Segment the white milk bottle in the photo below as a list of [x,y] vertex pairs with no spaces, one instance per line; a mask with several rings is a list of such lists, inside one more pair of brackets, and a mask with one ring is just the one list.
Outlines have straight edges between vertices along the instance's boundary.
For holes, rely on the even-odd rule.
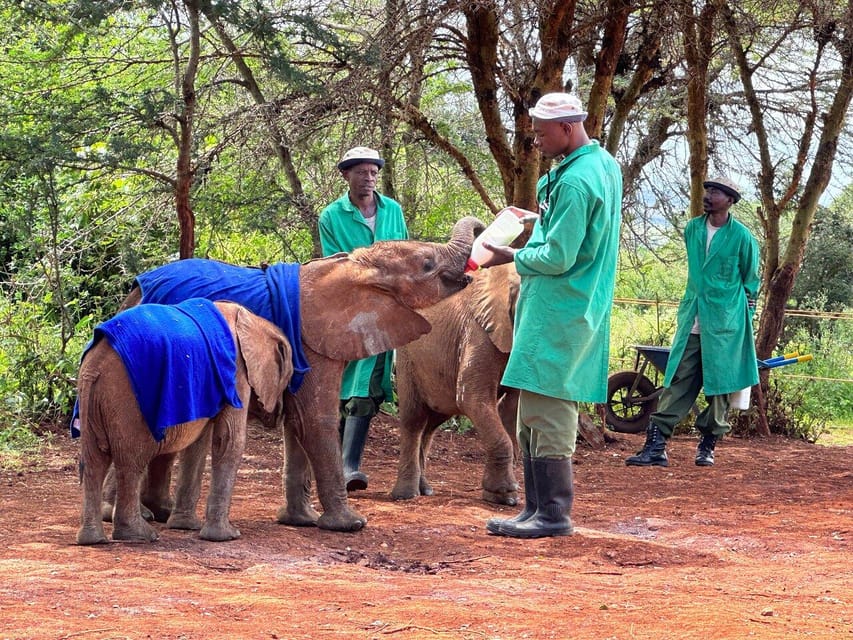
[[485,248],[482,243],[486,242],[495,246],[507,246],[519,236],[524,229],[524,222],[536,217],[536,213],[513,206],[508,206],[499,212],[492,223],[474,240],[470,256],[466,264],[465,272],[469,272],[478,269],[480,265],[492,257],[493,252]]

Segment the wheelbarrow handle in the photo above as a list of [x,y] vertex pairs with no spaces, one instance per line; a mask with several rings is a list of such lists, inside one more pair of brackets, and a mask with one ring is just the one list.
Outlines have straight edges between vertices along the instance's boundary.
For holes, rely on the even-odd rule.
[[796,363],[809,361],[813,359],[813,357],[810,353],[805,355],[797,356],[796,357],[780,359],[776,358],[764,361],[759,361],[760,368],[776,368],[781,366],[785,366]]

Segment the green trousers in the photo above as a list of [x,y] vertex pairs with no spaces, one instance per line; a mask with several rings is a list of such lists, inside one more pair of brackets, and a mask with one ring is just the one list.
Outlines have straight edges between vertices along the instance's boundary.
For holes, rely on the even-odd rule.
[[570,458],[575,451],[578,429],[578,402],[546,396],[522,389],[519,396],[517,420],[517,440],[522,453],[532,458]]
[[[690,412],[703,385],[700,339],[698,335],[690,334],[682,358],[672,379],[670,386],[664,389],[659,399],[657,410],[652,415],[650,419],[667,439],[671,436],[675,428]],[[722,436],[731,429],[726,417],[729,406],[728,394],[713,396],[706,396],[708,406],[700,413],[695,422],[696,428],[704,435]]]

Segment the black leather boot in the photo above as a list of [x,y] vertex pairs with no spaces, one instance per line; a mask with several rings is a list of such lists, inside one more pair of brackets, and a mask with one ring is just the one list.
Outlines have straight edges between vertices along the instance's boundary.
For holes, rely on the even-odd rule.
[[342,441],[342,461],[347,491],[365,490],[368,485],[368,476],[359,470],[360,464],[370,424],[370,417],[362,417],[348,416],[345,420]]
[[695,460],[695,464],[698,466],[712,466],[714,463],[714,453],[715,447],[718,437],[712,434],[703,434],[697,448],[697,452]]
[[537,506],[535,513],[524,521],[515,522],[508,520],[499,526],[499,535],[517,538],[535,538],[571,535],[573,531],[572,522],[570,517],[573,500],[573,479],[571,458],[531,458],[531,463]]
[[629,466],[668,466],[668,457],[666,451],[666,438],[660,431],[659,427],[651,421],[646,431],[646,440],[642,450],[635,455],[629,457],[625,460],[625,464]]
[[501,535],[500,528],[502,524],[523,522],[532,517],[537,510],[537,499],[535,489],[535,481],[533,475],[531,459],[529,455],[523,454],[522,458],[523,464],[523,478],[525,493],[525,505],[523,510],[519,514],[512,518],[507,519],[497,518],[492,518],[487,521],[486,527],[489,533],[497,535]]

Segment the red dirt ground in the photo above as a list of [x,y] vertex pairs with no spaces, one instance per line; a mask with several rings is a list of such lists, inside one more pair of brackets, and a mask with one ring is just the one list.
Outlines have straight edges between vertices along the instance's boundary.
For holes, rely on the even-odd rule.
[[727,439],[718,445],[717,466],[706,470],[693,465],[695,439],[680,436],[672,441],[670,468],[625,468],[623,458],[640,447],[642,436],[620,435],[600,451],[581,444],[575,457],[574,537],[522,541],[486,535],[483,523],[494,514],[514,515],[518,508],[499,508],[480,500],[481,452],[474,436],[442,432],[435,437],[430,470],[435,496],[394,503],[388,496],[395,475],[397,436],[393,418],[384,415],[371,431],[364,469],[370,476],[370,488],[352,499],[368,520],[367,528],[353,535],[281,526],[273,521],[280,502],[280,448],[276,435],[254,426],[230,515],[243,534],[240,540],[224,543],[201,542],[192,532],[163,530],[159,541],[149,544],[112,543],[89,548],[74,545],[82,494],[76,478],[77,443],[63,435],[25,470],[0,474],[2,552],[0,556],[0,638],[105,639],[309,638],[620,639],[853,638],[853,496],[852,447],[824,447],[780,439],[758,440]]

